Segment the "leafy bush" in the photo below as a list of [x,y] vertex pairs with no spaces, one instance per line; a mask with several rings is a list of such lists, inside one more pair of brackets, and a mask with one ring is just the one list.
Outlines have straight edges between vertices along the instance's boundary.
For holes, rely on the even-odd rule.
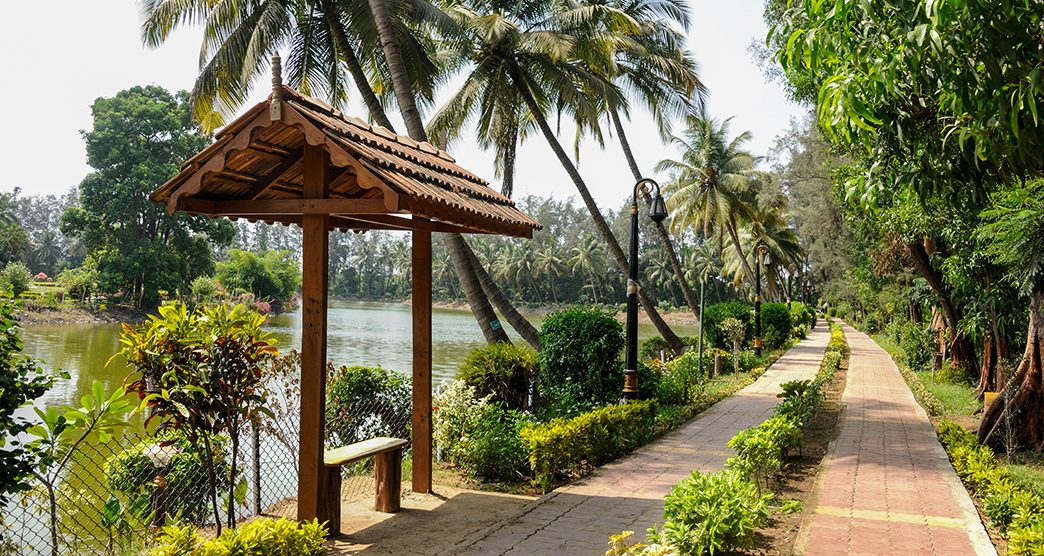
[[736,451],[737,455],[726,462],[728,468],[742,471],[755,479],[759,486],[764,482],[767,486],[769,476],[781,467],[783,457],[789,448],[796,446],[801,442],[802,428],[800,419],[796,416],[781,414],[773,417],[758,425],[741,431],[728,442],[728,446]]
[[935,380],[941,383],[957,385],[965,385],[969,383],[971,379],[966,369],[962,367],[956,367],[947,363],[943,365],[941,369],[935,373]]
[[237,529],[227,529],[217,538],[205,540],[199,532],[190,526],[170,526],[163,528],[156,547],[148,553],[152,556],[241,556],[254,555],[277,556],[319,556],[325,553],[324,544],[327,534],[327,526],[316,521],[301,523],[285,518],[274,519],[259,518],[242,525]]
[[98,288],[99,272],[89,261],[77,268],[72,268],[64,270],[58,275],[57,280],[59,286],[65,290],[69,296],[75,299],[84,300],[93,291]]
[[345,445],[380,436],[409,438],[412,406],[412,380],[410,376],[380,367],[373,368],[360,366],[334,368],[329,364],[326,397],[326,426],[327,442],[336,445]]
[[740,353],[746,333],[746,325],[739,319],[732,317],[727,317],[721,321],[718,326],[719,330],[723,336],[727,337],[731,343],[733,364],[734,372],[740,372]]
[[541,403],[562,406],[590,403],[606,403],[618,399],[623,388],[623,371],[620,356],[625,344],[622,325],[610,313],[594,308],[576,307],[550,314],[543,324],[540,333],[540,370],[538,374],[537,387]]
[[194,303],[207,303],[211,302],[217,297],[219,292],[222,291],[221,284],[215,278],[207,276],[199,276],[192,281],[190,285],[190,290]]
[[762,337],[764,343],[764,347],[769,350],[777,349],[784,346],[790,337],[792,326],[789,309],[783,303],[763,303],[761,307]]
[[810,330],[816,324],[816,314],[814,309],[800,302],[795,301],[791,303],[790,313],[792,326],[797,327],[804,327]]
[[[704,314],[705,340],[710,346],[725,349],[732,349],[732,341],[720,328],[722,321],[731,317],[741,321],[747,334],[752,330],[753,314],[751,307],[745,303],[739,302],[718,303],[707,307]],[[742,343],[746,343],[745,337]]]
[[552,488],[563,476],[579,474],[587,466],[601,465],[639,446],[648,440],[658,410],[655,401],[641,401],[627,404],[609,406],[568,419],[555,419],[547,423],[528,425],[521,430],[521,437],[529,453],[529,461],[538,483],[546,489]]
[[1008,547],[1010,555],[1037,555],[1044,554],[1044,514],[1036,513],[1021,516],[1014,522],[1010,532]]
[[[639,361],[649,361],[655,359],[660,359],[668,361],[674,358],[674,354],[665,340],[660,336],[654,336],[640,343],[639,350]],[[686,337],[679,337],[685,347],[696,349],[698,342],[698,337]]]
[[520,429],[531,422],[523,413],[505,408],[499,403],[486,405],[473,423],[452,454],[452,463],[469,475],[486,481],[497,482],[515,482],[528,476],[529,467],[527,453],[520,434]]
[[705,365],[701,371],[699,364],[698,352],[694,350],[688,350],[681,356],[665,364],[665,373],[661,375],[655,397],[662,403],[669,404],[682,404],[691,402],[695,395],[695,391],[706,375],[708,369]]
[[[118,453],[105,463],[104,473],[107,483],[112,492],[123,494],[130,500],[150,495],[153,489],[153,481],[158,471],[148,456],[149,450],[158,445],[167,446],[175,452],[165,470],[165,476],[172,492],[179,493],[169,499],[167,509],[170,514],[190,523],[203,523],[210,517],[208,472],[204,461],[205,455],[202,450],[197,449],[182,431],[170,430],[153,439],[144,440]],[[213,453],[217,459],[214,465],[218,491],[229,491],[230,466],[227,456],[228,438],[213,434],[210,439]]]
[[984,512],[995,526],[1002,531],[1006,531],[1018,517],[1036,514],[1044,511],[1044,504],[1038,496],[1017,486],[1014,482],[1007,479],[999,479],[991,485],[989,490],[982,499]]
[[665,499],[664,524],[658,535],[659,540],[676,550],[678,554],[696,555],[732,552],[753,546],[755,530],[766,522],[770,512],[768,504],[773,495],[760,493],[756,485],[734,469],[717,473],[705,474],[695,471],[687,478],[674,487]]
[[230,249],[227,253],[227,260],[217,263],[215,276],[226,288],[231,293],[236,294],[246,292],[253,294],[254,298],[273,302],[275,312],[281,312],[283,303],[287,302],[295,293],[300,284],[300,267],[288,251],[267,251],[260,253],[235,249]]
[[899,342],[899,346],[904,355],[905,362],[914,370],[927,370],[931,364],[934,350],[931,329],[923,325],[909,323],[903,327]]
[[738,362],[739,371],[744,372],[750,372],[757,367],[761,366],[761,362],[752,350],[744,350],[739,353]]
[[468,385],[460,380],[453,380],[439,388],[433,399],[433,411],[432,415],[434,444],[440,459],[452,461],[455,456],[454,452],[485,412],[488,402],[488,397],[480,398],[476,395],[474,387]]
[[523,410],[528,408],[531,384],[535,378],[539,364],[537,353],[527,347],[498,342],[475,349],[466,357],[458,375],[461,380],[475,388],[476,394],[481,397],[490,396],[493,401],[502,402],[510,409]]
[[10,261],[0,272],[0,289],[10,293],[16,297],[27,291],[31,288],[33,281],[33,277],[28,267],[23,263],[19,261]]

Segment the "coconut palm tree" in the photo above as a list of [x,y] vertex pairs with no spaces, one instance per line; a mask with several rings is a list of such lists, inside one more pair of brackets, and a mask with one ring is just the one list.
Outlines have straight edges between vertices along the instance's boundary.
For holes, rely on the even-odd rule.
[[534,268],[546,281],[549,285],[553,301],[557,304],[558,300],[557,294],[555,288],[555,282],[566,272],[566,266],[559,254],[557,244],[554,240],[549,238],[541,246],[534,255]]
[[590,234],[585,234],[578,244],[571,250],[571,257],[568,262],[570,268],[573,272],[586,276],[589,280],[589,286],[595,303],[598,303],[598,293],[597,276],[605,271],[605,264],[603,251],[596,238]]
[[758,159],[743,148],[751,137],[749,131],[730,138],[730,119],[721,122],[695,113],[689,117],[687,129],[680,135],[672,136],[671,143],[679,147],[682,152],[680,160],[669,159],[661,160],[656,166],[657,171],[671,172],[674,176],[666,188],[670,196],[667,203],[669,209],[674,213],[672,223],[675,227],[699,227],[706,238],[713,229],[728,235],[732,246],[739,254],[739,262],[750,283],[754,284],[754,273],[748,261],[739,235],[741,223],[751,215],[752,187],[758,174],[754,166]]
[[[141,0],[146,19],[142,29],[143,41],[152,47],[163,43],[174,28],[202,23],[204,30],[200,73],[193,91],[196,117],[207,130],[221,125],[222,117],[244,102],[254,79],[266,70],[268,57],[281,47],[290,46],[287,62],[287,82],[307,94],[325,95],[332,105],[341,106],[347,97],[346,84],[339,62],[344,62],[373,119],[390,131],[394,129],[370,80],[378,85],[383,96],[398,79],[398,99],[411,98],[405,110],[417,118],[406,118],[408,127],[422,130],[414,94],[430,101],[436,81],[451,67],[435,64],[431,55],[432,42],[403,22],[410,21],[445,31],[455,24],[425,0],[397,0],[377,2],[378,13],[372,13],[373,5],[347,0],[267,0],[243,6],[238,3],[216,3],[209,0]],[[488,342],[509,341],[505,331],[497,323],[487,292],[515,329],[534,346],[537,332],[511,305],[481,267],[477,267],[470,249],[459,234],[447,234],[446,244],[464,293]],[[393,43],[394,59],[389,63],[385,42]],[[443,61],[453,61],[452,57],[442,56]]]
[[[460,88],[433,118],[433,130],[461,129],[473,117],[478,119],[478,128],[492,130],[511,118],[498,116],[500,109],[517,110],[519,104],[527,109],[519,121],[531,122],[540,130],[577,189],[607,247],[612,260],[625,275],[628,267],[627,258],[571,159],[562,146],[548,121],[547,113],[566,112],[592,130],[600,113],[597,107],[606,98],[616,106],[627,102],[618,88],[588,69],[614,64],[615,52],[630,42],[629,36],[640,31],[636,21],[618,9],[603,4],[579,5],[567,0],[494,0],[490,2],[462,2],[446,8],[462,30],[461,56],[472,62]],[[683,348],[681,341],[666,324],[647,295],[640,290],[638,298],[661,334],[677,352]]]

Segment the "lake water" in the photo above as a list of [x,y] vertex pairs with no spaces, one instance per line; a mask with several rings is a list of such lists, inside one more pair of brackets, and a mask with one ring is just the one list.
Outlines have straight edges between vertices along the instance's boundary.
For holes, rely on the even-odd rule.
[[[63,324],[59,325],[26,325],[24,332],[25,353],[43,361],[48,368],[70,372],[71,380],[61,381],[40,402],[44,405],[71,403],[89,391],[93,380],[101,380],[110,391],[123,381],[129,370],[119,357],[106,365],[119,346],[120,324]],[[328,358],[336,365],[379,365],[405,373],[411,372],[412,358],[411,306],[405,304],[331,300],[328,314]],[[473,349],[485,343],[473,315],[468,311],[433,309],[433,375],[435,384],[454,377],[465,356]],[[299,311],[270,317],[268,327],[277,339],[281,350],[301,347],[301,316]],[[656,329],[650,324],[639,324],[639,337],[644,338],[656,335]],[[696,333],[694,327],[673,327],[678,334],[689,335]],[[542,316],[533,316],[529,319],[539,327]]]

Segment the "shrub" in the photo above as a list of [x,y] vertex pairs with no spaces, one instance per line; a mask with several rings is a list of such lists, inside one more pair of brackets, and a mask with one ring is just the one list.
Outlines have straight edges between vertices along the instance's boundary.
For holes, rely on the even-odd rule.
[[912,323],[908,323],[902,330],[899,346],[903,352],[906,363],[914,370],[927,370],[931,364],[934,350],[933,348],[932,333],[929,327]]
[[966,369],[962,367],[955,367],[948,363],[943,365],[941,369],[935,373],[935,381],[942,383],[960,385],[965,385],[969,383],[971,379]]
[[705,474],[695,471],[687,478],[674,487],[665,499],[663,528],[658,535],[658,539],[676,550],[679,554],[696,555],[732,552],[753,546],[755,530],[766,522],[770,512],[768,504],[773,495],[758,492],[756,485],[734,469],[717,473]]
[[[655,336],[642,341],[639,347],[639,360],[644,361],[649,361],[655,359],[661,359],[665,361],[669,361],[675,357],[673,352],[665,340],[660,336]],[[698,345],[698,337],[684,336],[679,338],[685,347],[695,349]]]
[[767,484],[769,475],[779,470],[782,464],[782,459],[788,449],[799,444],[802,436],[801,422],[797,416],[781,414],[773,417],[758,425],[741,431],[728,442],[728,446],[736,451],[737,455],[726,462],[727,467],[745,472],[756,480],[759,486],[763,481]]
[[[144,440],[120,452],[107,461],[104,468],[105,477],[111,491],[125,495],[131,500],[152,494],[153,481],[158,471],[148,456],[149,449],[158,444],[170,446],[175,452],[165,472],[170,491],[177,494],[169,498],[167,510],[171,514],[190,523],[202,523],[211,518],[207,467],[204,462],[205,455],[192,444],[183,432],[173,430],[160,434],[157,438]],[[214,467],[219,491],[228,491],[230,466],[227,458],[228,438],[213,434],[210,439],[214,455],[219,458]]]
[[688,350],[682,355],[666,364],[666,371],[661,377],[656,397],[660,402],[670,404],[682,404],[691,402],[695,394],[695,390],[705,377],[708,369],[705,365],[701,371],[699,363],[698,352],[694,350]]
[[797,327],[804,327],[808,330],[815,326],[816,316],[814,309],[800,302],[795,301],[791,303],[790,313],[792,326]]
[[732,349],[734,372],[740,372],[740,353],[746,332],[745,331],[746,326],[740,319],[729,317],[722,320],[718,327],[722,335],[726,337],[730,340]]
[[523,410],[529,407],[530,388],[539,366],[537,353],[527,347],[498,342],[475,349],[469,353],[459,371],[459,379],[475,388],[476,394],[481,397],[490,396],[493,401],[501,402],[511,409]]
[[1007,531],[1009,527],[1018,517],[1023,516],[1033,515],[1044,511],[1044,504],[1041,499],[1031,492],[1024,490],[1008,479],[1000,479],[993,483],[990,489],[983,497],[983,510],[993,524],[1002,531]]
[[432,418],[433,424],[433,440],[440,459],[453,461],[460,442],[465,438],[484,414],[488,405],[488,398],[477,398],[474,388],[459,380],[454,380],[441,387],[434,397]]
[[8,292],[17,297],[31,288],[33,281],[33,277],[28,267],[23,263],[19,261],[10,261],[0,272],[0,288]]
[[190,290],[194,303],[209,303],[215,299],[221,289],[221,285],[215,278],[206,276],[199,276],[192,281],[190,285]]
[[638,360],[638,399],[644,400],[651,399],[659,399],[659,392],[667,371],[667,367],[660,360],[654,359],[648,362]]
[[657,404],[650,400],[606,407],[580,415],[571,419],[555,419],[546,423],[529,425],[521,429],[521,436],[529,453],[530,466],[535,473],[537,482],[546,489],[551,488],[561,477],[581,473],[586,466],[603,464],[642,444],[648,440],[657,412]]
[[758,357],[750,350],[744,350],[739,353],[738,362],[739,371],[746,372],[750,372],[761,364]]
[[792,326],[790,318],[790,313],[785,304],[777,303],[763,303],[761,307],[762,337],[764,343],[764,347],[769,350],[777,349],[783,346],[789,340]]
[[575,307],[551,314],[543,323],[540,333],[540,368],[537,381],[537,389],[542,403],[567,407],[585,402],[604,403],[618,399],[623,386],[623,371],[620,356],[625,344],[622,325],[610,313],[594,308]]
[[327,442],[336,445],[345,445],[380,436],[409,438],[412,403],[412,377],[377,366],[373,368],[360,366],[334,368],[328,365],[326,426]]
[[[705,340],[710,346],[719,348],[732,349],[732,340],[720,328],[721,322],[727,318],[734,318],[740,320],[744,325],[744,329],[748,334],[752,328],[753,316],[751,307],[745,303],[740,302],[718,303],[707,307],[704,314]],[[743,344],[747,341],[744,337]]]
[[528,476],[528,460],[526,450],[520,435],[520,429],[530,423],[523,413],[508,409],[498,403],[486,405],[478,415],[453,452],[452,463],[469,475],[489,482],[515,482]]
[[190,526],[170,526],[163,528],[156,547],[148,553],[152,556],[230,556],[237,555],[296,556],[319,556],[325,553],[324,544],[327,534],[327,526],[316,521],[301,523],[285,518],[274,519],[259,518],[242,525],[237,529],[227,529],[217,538],[205,540],[201,534]]
[[1018,555],[1037,555],[1044,554],[1044,515],[1038,513],[1021,516],[1016,520],[1011,529],[1008,546],[1009,554]]
[[883,324],[883,318],[878,312],[872,312],[867,314],[860,327],[863,332],[869,335],[877,334],[882,330]]

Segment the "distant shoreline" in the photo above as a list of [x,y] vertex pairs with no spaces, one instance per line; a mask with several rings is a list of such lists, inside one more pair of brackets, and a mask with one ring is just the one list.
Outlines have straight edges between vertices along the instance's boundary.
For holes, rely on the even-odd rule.
[[[94,310],[86,307],[63,305],[55,308],[41,307],[24,308],[17,311],[19,322],[24,325],[89,324],[116,323],[136,323],[144,321],[147,317],[147,313],[118,306],[104,310]],[[687,309],[661,314],[668,324],[674,326],[698,326],[696,316]],[[433,308],[447,310],[470,312],[470,306],[465,301],[433,301]],[[518,310],[525,316],[544,316],[566,306],[555,306],[523,307]],[[411,299],[400,300],[349,298],[330,298],[341,301],[364,302],[378,302],[411,305]],[[643,311],[639,311],[639,323],[650,324],[650,319]],[[626,317],[624,312],[618,311],[614,314],[622,323]]]

